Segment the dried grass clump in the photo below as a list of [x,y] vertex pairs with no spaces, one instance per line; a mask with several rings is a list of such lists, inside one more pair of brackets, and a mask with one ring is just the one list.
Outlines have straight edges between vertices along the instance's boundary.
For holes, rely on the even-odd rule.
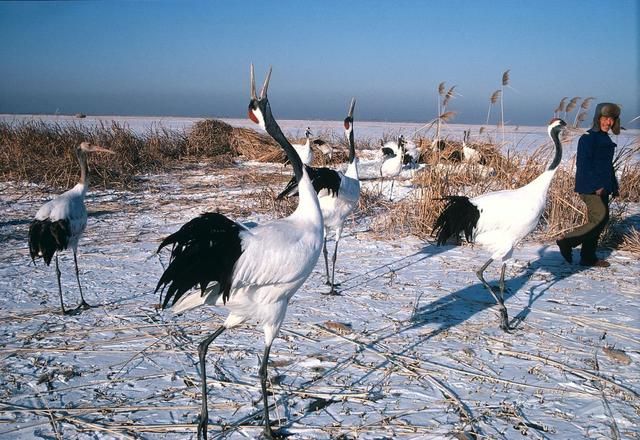
[[167,158],[165,152],[183,149],[186,145],[186,140],[175,131],[153,131],[144,136],[138,136],[126,126],[114,122],[110,125],[101,124],[91,127],[73,124],[60,125],[38,121],[28,121],[19,123],[0,123],[0,178],[7,180],[25,180],[60,187],[69,187],[78,179],[79,169],[75,152],[78,145],[86,140],[99,144],[114,151],[116,155],[92,154],[89,158],[90,177],[92,184],[104,187],[111,186],[123,186],[133,182],[136,174],[160,169],[166,165]]
[[237,154],[232,145],[232,137],[233,127],[230,125],[221,121],[213,119],[206,119],[195,123],[188,134],[188,155],[201,156],[209,157],[227,154]]
[[640,232],[636,227],[631,227],[627,233],[623,235],[622,242],[618,249],[630,252],[637,256],[640,256]]
[[264,162],[279,162],[284,161],[285,155],[281,147],[269,136],[255,131],[251,129],[243,128],[232,128],[232,148],[237,154],[243,156],[249,160]]

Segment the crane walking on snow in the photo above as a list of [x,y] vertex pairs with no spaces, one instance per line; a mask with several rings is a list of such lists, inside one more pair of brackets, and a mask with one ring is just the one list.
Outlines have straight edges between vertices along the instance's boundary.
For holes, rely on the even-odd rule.
[[[81,175],[80,180],[74,187],[44,204],[37,212],[35,217],[30,226],[28,235],[30,255],[35,265],[36,258],[42,258],[48,267],[55,254],[56,274],[62,313],[64,314],[90,308],[89,304],[84,299],[79,277],[77,261],[77,249],[79,240],[86,227],[87,219],[87,212],[85,204],[85,196],[88,189],[88,176],[87,153],[94,152],[105,152],[113,154],[111,150],[83,141],[75,151],[80,165]],[[74,260],[76,276],[81,299],[79,306],[71,311],[65,309],[63,300],[58,259],[58,252],[68,248],[72,248]]]
[[[167,289],[162,307],[171,306],[173,311],[180,312],[202,305],[224,306],[230,312],[223,325],[199,344],[198,354],[202,378],[202,404],[198,427],[198,438],[207,437],[208,416],[206,378],[206,353],[211,342],[225,330],[239,325],[250,319],[256,319],[263,327],[265,342],[264,354],[259,370],[264,408],[264,436],[274,438],[270,424],[267,388],[267,368],[270,349],[285,317],[289,300],[309,276],[318,260],[322,246],[323,221],[317,196],[300,158],[282,132],[272,114],[267,95],[271,69],[266,77],[259,98],[256,94],[253,65],[251,65],[251,98],[248,109],[248,117],[268,132],[282,147],[291,163],[298,184],[299,198],[297,209],[288,217],[249,229],[218,213],[206,213],[186,223],[179,230],[162,241],[158,250],[172,244],[170,263],[157,284],[156,291]],[[197,292],[191,289],[199,285]]]
[[[562,146],[558,134],[567,126],[563,120],[555,118],[549,122],[548,133],[555,145],[555,155],[548,169],[528,184],[518,189],[491,192],[470,199],[463,196],[454,196],[444,197],[449,201],[434,224],[434,234],[437,234],[437,244],[442,245],[451,237],[458,237],[463,231],[467,241],[479,243],[492,253],[491,258],[475,273],[497,302],[500,312],[500,327],[505,331],[509,331],[509,324],[507,310],[504,304],[505,276],[506,260],[510,258],[514,248],[520,240],[534,230],[545,207],[549,187],[562,157]],[[503,260],[499,284],[500,292],[499,296],[485,280],[483,274],[486,268],[496,259]]]

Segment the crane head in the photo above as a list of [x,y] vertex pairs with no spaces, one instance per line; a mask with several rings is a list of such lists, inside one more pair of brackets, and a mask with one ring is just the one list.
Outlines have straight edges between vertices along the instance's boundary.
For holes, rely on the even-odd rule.
[[556,135],[567,127],[567,125],[565,121],[559,118],[553,118],[549,121],[548,126],[548,132],[549,136],[552,136],[552,134],[556,134]]
[[251,64],[250,71],[250,78],[251,100],[248,107],[248,118],[266,130],[265,121],[265,116],[270,115],[271,111],[267,96],[267,91],[271,75],[272,68],[270,67],[261,90],[260,96],[257,97],[255,85],[255,77],[253,64]]
[[352,130],[353,118],[353,114],[355,106],[356,101],[353,97],[349,108],[347,117],[344,120],[344,125],[345,131],[349,131]]
[[103,152],[111,154],[115,154],[116,153],[111,150],[107,149],[95,144],[93,144],[87,141],[83,141],[78,148],[79,151],[86,152]]

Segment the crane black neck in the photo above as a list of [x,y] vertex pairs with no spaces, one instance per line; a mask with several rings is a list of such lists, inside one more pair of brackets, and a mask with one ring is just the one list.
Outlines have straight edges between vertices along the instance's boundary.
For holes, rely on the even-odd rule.
[[548,170],[555,170],[559,165],[562,158],[562,145],[559,138],[559,131],[561,130],[555,129],[551,129],[551,137],[555,145],[555,154],[553,159],[551,163],[548,168]]
[[278,142],[285,152],[292,166],[297,182],[301,180],[303,175],[302,164],[300,157],[293,147],[284,135],[272,114],[268,100],[264,109],[264,114],[265,130]]
[[353,122],[347,120],[347,124],[348,123],[350,128],[348,136],[349,150],[349,163],[353,163],[355,159],[355,146],[354,137],[353,126]]

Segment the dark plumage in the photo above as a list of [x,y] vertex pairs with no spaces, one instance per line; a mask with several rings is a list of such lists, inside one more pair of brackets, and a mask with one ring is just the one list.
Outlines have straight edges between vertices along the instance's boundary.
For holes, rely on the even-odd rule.
[[457,238],[460,233],[464,232],[465,237],[468,242],[473,241],[473,231],[476,226],[480,216],[480,212],[476,206],[470,202],[469,198],[464,196],[449,196],[442,199],[449,201],[436,221],[433,230],[433,234],[437,234],[437,245],[443,245],[449,238],[453,236]]
[[168,287],[163,303],[165,309],[171,300],[171,306],[193,287],[200,285],[201,292],[204,293],[209,283],[217,281],[220,285],[220,292],[225,303],[229,297],[234,265],[242,253],[240,234],[243,228],[220,213],[205,213],[185,224],[178,231],[164,239],[158,248],[158,252],[167,245],[173,245],[170,263],[159,281],[155,291]]
[[30,255],[34,264],[36,258],[42,257],[48,267],[55,252],[67,249],[70,233],[69,222],[67,219],[52,221],[50,219],[40,220],[35,219],[31,224],[29,230],[29,243]]
[[396,156],[394,150],[388,147],[382,147],[381,150],[385,158],[391,158]]
[[[305,166],[308,175],[317,194],[318,194],[323,190],[328,190],[329,194],[334,196],[338,194],[341,182],[341,178],[339,173],[331,169],[325,167],[317,168]],[[298,183],[294,175],[283,191],[277,196],[277,200],[297,194],[297,189]]]

